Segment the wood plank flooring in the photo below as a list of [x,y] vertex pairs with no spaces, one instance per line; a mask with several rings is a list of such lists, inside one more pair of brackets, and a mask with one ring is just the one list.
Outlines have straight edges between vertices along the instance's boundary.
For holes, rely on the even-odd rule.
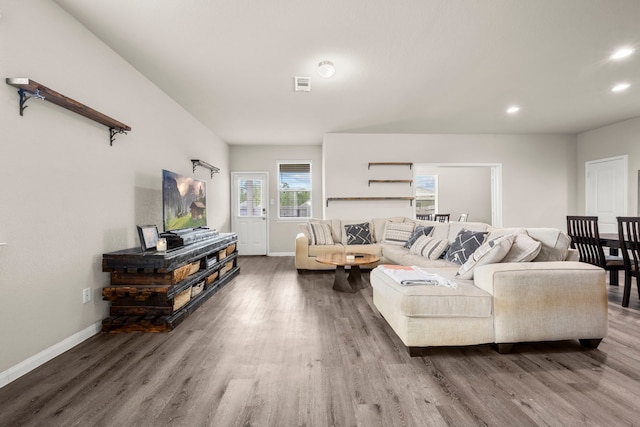
[[640,425],[640,301],[634,287],[630,309],[620,307],[621,288],[610,287],[610,331],[597,350],[586,350],[573,341],[516,345],[512,354],[498,355],[488,345],[429,349],[424,357],[410,358],[404,346],[373,307],[370,287],[352,295],[333,292],[331,271],[298,275],[291,257],[240,257],[241,274],[170,333],[99,334],[0,390],[0,426],[444,426],[620,426]]

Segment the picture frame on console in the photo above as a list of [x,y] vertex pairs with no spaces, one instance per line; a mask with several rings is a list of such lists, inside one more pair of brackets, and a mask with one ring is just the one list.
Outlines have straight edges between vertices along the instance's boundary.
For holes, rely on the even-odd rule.
[[158,230],[156,225],[144,225],[140,226],[137,226],[138,233],[140,241],[142,252],[150,251],[151,250],[155,250],[158,242],[159,235]]

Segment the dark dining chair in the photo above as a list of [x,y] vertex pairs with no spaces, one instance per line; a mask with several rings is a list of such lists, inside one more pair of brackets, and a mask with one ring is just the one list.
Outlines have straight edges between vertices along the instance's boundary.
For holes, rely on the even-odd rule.
[[624,262],[622,256],[605,255],[601,240],[600,239],[597,216],[567,216],[567,230],[568,234],[571,239],[571,247],[578,250],[580,261],[601,267],[610,272],[609,284],[617,287],[619,272],[624,270]]
[[444,223],[449,222],[450,214],[435,214],[434,217],[434,221]]
[[624,307],[629,307],[632,277],[636,277],[636,285],[638,289],[638,293],[640,298],[640,270],[639,266],[640,258],[640,217],[617,217],[618,225],[618,233],[622,255],[624,261],[625,277],[622,305]]

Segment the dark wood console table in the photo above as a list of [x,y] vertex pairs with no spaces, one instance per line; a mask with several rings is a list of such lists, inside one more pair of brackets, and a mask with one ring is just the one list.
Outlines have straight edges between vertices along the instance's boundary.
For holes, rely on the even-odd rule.
[[143,253],[139,247],[103,254],[102,271],[110,273],[110,286],[103,288],[103,300],[111,301],[110,316],[102,321],[102,332],[165,332],[170,331],[239,273],[237,262],[237,235],[233,233],[220,233],[218,236],[165,252],[149,251]]

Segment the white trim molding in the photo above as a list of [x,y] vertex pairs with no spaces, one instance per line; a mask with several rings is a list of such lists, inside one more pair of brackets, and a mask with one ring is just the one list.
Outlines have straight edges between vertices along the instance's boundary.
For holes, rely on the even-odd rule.
[[99,333],[102,325],[102,321],[98,321],[90,326],[34,355],[12,367],[0,373],[0,388],[1,388],[42,365],[86,340]]

